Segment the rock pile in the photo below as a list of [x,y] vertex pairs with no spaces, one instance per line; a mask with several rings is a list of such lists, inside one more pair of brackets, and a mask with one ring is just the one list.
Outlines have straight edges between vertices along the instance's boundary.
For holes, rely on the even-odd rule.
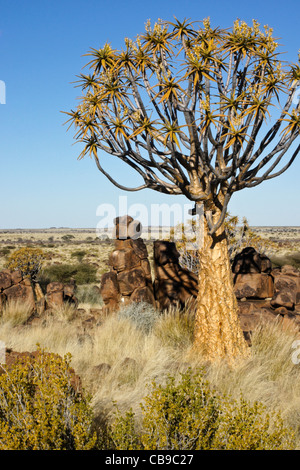
[[142,238],[139,237],[141,230],[141,224],[128,215],[123,217],[117,217],[114,221],[115,227],[114,231],[115,241],[115,250],[110,254],[109,261],[110,271],[102,275],[100,291],[106,309],[110,310],[114,310],[133,301],[142,301],[150,304],[156,306],[153,288],[150,264],[149,262],[147,248]]
[[47,306],[50,310],[52,308],[61,307],[65,302],[72,303],[77,309],[78,301],[75,295],[76,286],[74,281],[68,284],[64,284],[60,282],[52,282],[47,285],[46,292]]
[[235,293],[240,307],[240,318],[243,330],[251,332],[260,319],[273,320],[279,316],[290,319],[300,326],[300,271],[293,267],[286,265],[279,268],[273,268],[270,259],[263,255],[257,253],[255,249],[250,247],[245,249],[235,257],[232,266]]
[[36,307],[36,299],[40,297],[40,287],[37,283],[34,288],[31,284],[30,280],[27,278],[23,278],[21,271],[11,271],[5,268],[0,274],[0,311],[7,301],[19,301],[26,304],[34,311]]
[[155,274],[154,287],[155,297],[159,304],[160,309],[166,309],[173,305],[179,305],[183,307],[187,300],[191,298],[196,298],[198,287],[198,280],[197,275],[181,267],[179,263],[179,253],[174,242],[156,240],[154,243],[154,276]]
[[[0,376],[1,375],[10,371],[16,364],[25,365],[29,363],[33,364],[41,356],[41,352],[37,350],[31,352],[27,351],[19,352],[15,351],[10,348],[5,348],[3,356],[0,357]],[[80,377],[76,374],[73,368],[69,367],[68,371],[70,376],[70,384],[74,389],[75,392],[78,392],[82,390],[82,386]],[[59,354],[43,352],[43,354],[49,357],[58,358],[62,356],[57,355]],[[2,360],[3,368],[1,365]]]
[[61,306],[65,302],[73,303],[76,307],[78,303],[75,293],[76,286],[75,283],[65,284],[57,282],[48,283],[46,294],[45,296],[40,285],[35,282],[31,282],[29,278],[23,276],[20,270],[13,271],[6,269],[0,272],[0,313],[6,302],[19,301],[28,305],[32,312],[40,315],[47,310]]

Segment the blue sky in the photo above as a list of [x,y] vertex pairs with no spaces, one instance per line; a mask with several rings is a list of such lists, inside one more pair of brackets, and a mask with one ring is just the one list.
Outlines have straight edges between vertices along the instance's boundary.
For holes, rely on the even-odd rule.
[[[274,28],[274,35],[281,38],[286,60],[295,62],[300,48],[299,25],[300,7],[299,0],[231,1],[211,0],[207,2],[192,0],[154,0],[148,3],[134,0],[109,2],[101,0],[12,0],[2,1],[0,11],[0,79],[6,84],[6,104],[0,104],[0,228],[96,227],[100,219],[96,214],[97,207],[102,204],[114,204],[118,211],[119,196],[127,196],[129,210],[134,203],[150,204],[175,203],[186,204],[187,200],[182,197],[165,196],[150,190],[144,190],[138,193],[126,193],[117,189],[97,170],[94,162],[88,158],[78,161],[77,157],[81,149],[80,144],[73,145],[73,134],[62,125],[67,118],[61,112],[75,108],[79,91],[72,83],[88,59],[82,56],[92,47],[98,48],[108,41],[114,48],[123,47],[124,36],[133,38],[143,30],[147,19],[155,21],[159,18],[167,20],[189,18],[200,21],[209,15],[214,26],[229,27],[237,17],[250,22],[253,18]],[[241,191],[234,196],[229,207],[230,213],[247,217],[251,225],[300,225],[299,196],[300,155],[290,169],[283,175],[253,189]],[[135,185],[134,179],[123,166],[120,171],[126,180]]]

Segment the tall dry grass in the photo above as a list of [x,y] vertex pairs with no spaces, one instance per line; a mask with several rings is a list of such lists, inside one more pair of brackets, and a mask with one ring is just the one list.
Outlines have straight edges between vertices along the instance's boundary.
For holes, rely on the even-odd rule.
[[297,330],[280,321],[258,325],[252,336],[251,357],[230,368],[223,362],[213,365],[205,364],[193,348],[193,312],[191,308],[180,314],[177,308],[159,315],[148,306],[147,325],[152,327],[144,329],[143,309],[137,305],[137,312],[115,313],[106,318],[103,323],[86,328],[81,320],[71,308],[55,312],[40,322],[30,325],[23,322],[12,322],[6,313],[0,319],[0,339],[9,347],[17,351],[33,351],[38,344],[47,350],[61,355],[72,353],[72,365],[81,378],[85,388],[92,396],[92,402],[96,415],[110,417],[114,412],[114,402],[118,404],[119,409],[124,411],[132,407],[136,413],[140,414],[140,404],[147,393],[152,381],[163,383],[169,374],[177,377],[189,367],[204,367],[207,379],[220,391],[239,399],[240,395],[252,402],[257,401],[263,402],[269,410],[280,410],[287,424],[293,428],[298,436],[298,446],[300,449],[300,364],[293,362],[293,343],[300,338]]

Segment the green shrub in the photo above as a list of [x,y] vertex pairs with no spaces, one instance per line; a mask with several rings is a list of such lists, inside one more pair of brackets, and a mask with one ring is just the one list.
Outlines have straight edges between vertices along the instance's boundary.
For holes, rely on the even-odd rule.
[[71,257],[76,258],[77,258],[78,262],[82,262],[83,258],[86,256],[87,252],[84,250],[77,250],[71,253]]
[[10,254],[11,248],[7,247],[4,247],[0,249],[0,256],[3,257],[4,257]]
[[134,449],[153,450],[259,450],[292,449],[294,445],[294,437],[292,432],[284,427],[280,414],[268,415],[263,405],[259,403],[249,404],[244,399],[233,400],[216,392],[204,378],[203,370],[192,373],[189,369],[177,383],[174,377],[169,376],[165,385],[158,385],[153,383],[152,390],[141,405],[142,411],[142,418],[141,423],[137,422],[136,416],[131,409],[124,416],[117,410],[115,420],[111,426],[111,438],[116,450],[130,450]]
[[35,359],[27,358],[12,365],[10,369],[0,376],[0,450],[88,450],[94,448],[96,442],[96,438],[92,431],[92,411],[89,404],[89,399],[85,397],[82,392],[76,391],[71,381],[70,357],[66,356],[62,358],[51,353],[46,353],[40,350]]
[[74,279],[78,285],[84,284],[88,284],[96,281],[96,268],[91,265],[82,263],[80,264],[69,264],[53,265],[46,267],[40,277],[41,283],[54,282],[58,282],[67,283]]

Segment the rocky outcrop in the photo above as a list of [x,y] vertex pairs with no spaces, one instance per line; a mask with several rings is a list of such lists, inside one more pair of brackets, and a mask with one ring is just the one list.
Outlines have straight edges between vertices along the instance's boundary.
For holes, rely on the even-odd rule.
[[115,248],[109,257],[110,271],[102,275],[101,282],[101,294],[106,308],[112,310],[117,309],[122,305],[132,302],[146,302],[162,310],[166,309],[173,305],[183,306],[188,299],[197,295],[197,276],[179,265],[179,255],[175,243],[166,241],[154,241],[154,279],[152,273],[147,248],[142,238],[138,236],[141,232],[140,222],[134,220],[129,216],[115,218]]
[[138,237],[140,230],[140,223],[134,220],[129,216],[124,217],[119,217],[114,220],[115,226],[114,232],[115,240],[115,248],[109,257],[109,261],[110,271],[102,275],[100,289],[101,295],[106,309],[111,311],[118,309],[121,305],[125,305],[131,302],[146,302],[156,307],[150,266],[147,248],[142,238]]
[[78,303],[75,293],[76,287],[75,283],[65,284],[54,282],[48,284],[46,294],[45,296],[39,284],[30,280],[29,278],[23,276],[20,270],[12,271],[5,269],[0,274],[0,313],[7,302],[17,302],[19,301],[28,305],[32,312],[41,315],[47,310],[59,307],[65,302],[73,303],[76,307]]
[[234,260],[232,266],[235,293],[239,303],[241,324],[244,332],[249,334],[260,321],[265,320],[274,320],[279,317],[283,317],[286,320],[290,320],[300,327],[300,271],[293,267],[288,265],[283,266],[280,268],[273,268],[270,259],[265,256],[258,253],[252,248],[245,248]]
[[174,242],[156,240],[154,243],[154,275],[155,273],[154,288],[155,296],[161,310],[166,309],[173,305],[178,305],[182,307],[190,299],[196,298],[198,289],[198,280],[197,275],[181,267],[179,263],[179,255]]

